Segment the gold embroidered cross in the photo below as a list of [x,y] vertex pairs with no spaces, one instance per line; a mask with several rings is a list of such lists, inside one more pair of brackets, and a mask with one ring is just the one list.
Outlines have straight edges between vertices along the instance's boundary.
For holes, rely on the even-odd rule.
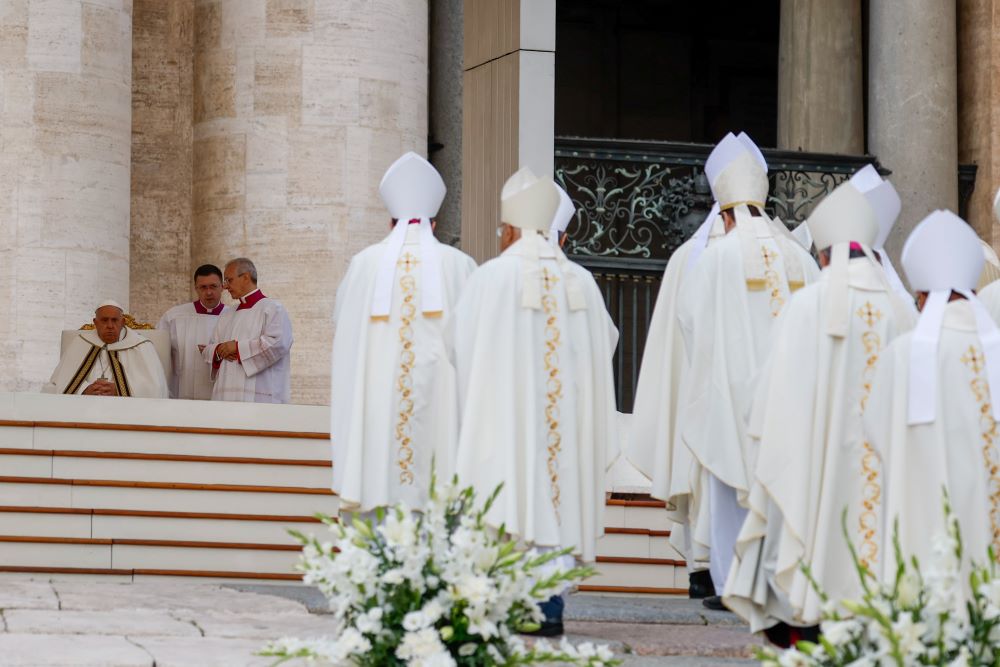
[[397,266],[403,268],[406,273],[410,273],[411,271],[419,262],[411,253],[407,252],[397,261]]
[[771,267],[773,261],[777,256],[769,250],[766,246],[761,246],[761,251],[762,257],[764,262],[767,267]]
[[548,291],[557,283],[559,282],[559,278],[555,275],[549,272],[546,267],[543,271],[543,279],[545,290]]
[[882,317],[882,312],[874,308],[871,303],[866,301],[866,303],[862,307],[858,309],[857,314],[862,320],[865,320],[868,326],[873,327]]
[[961,357],[961,361],[967,365],[974,373],[979,374],[983,367],[983,359],[974,345],[970,345],[966,353]]

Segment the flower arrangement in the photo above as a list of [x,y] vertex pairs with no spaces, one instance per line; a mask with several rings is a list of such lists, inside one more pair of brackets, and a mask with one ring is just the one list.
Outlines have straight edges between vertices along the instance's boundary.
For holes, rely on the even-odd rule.
[[1000,666],[1000,579],[996,577],[995,556],[991,548],[988,553],[988,566],[971,565],[968,594],[963,588],[960,574],[963,556],[961,532],[945,493],[944,506],[946,533],[933,538],[932,557],[924,570],[914,557],[908,563],[901,553],[897,526],[893,532],[893,545],[898,565],[891,585],[881,583],[859,560],[853,545],[848,542],[864,592],[861,600],[834,602],[825,596],[806,568],[804,570],[825,603],[819,643],[801,642],[786,651],[760,650],[757,655],[765,667],[857,667],[929,665],[953,667]]
[[266,646],[261,654],[278,658],[278,663],[301,657],[338,666],[367,667],[406,666],[431,667],[548,664],[556,663],[596,667],[618,664],[607,647],[585,643],[575,647],[564,639],[557,648],[540,639],[529,646],[515,632],[537,629],[543,617],[537,605],[569,584],[593,574],[590,568],[557,569],[552,561],[570,551],[526,552],[503,534],[488,528],[483,519],[500,491],[499,486],[480,509],[476,509],[473,488],[459,489],[457,478],[440,490],[433,481],[424,511],[415,514],[403,504],[377,513],[375,521],[356,519],[348,527],[321,515],[336,537],[324,543],[311,536],[293,533],[304,546],[300,567],[305,583],[317,586],[329,598],[332,614],[332,637],[304,640],[285,637]]

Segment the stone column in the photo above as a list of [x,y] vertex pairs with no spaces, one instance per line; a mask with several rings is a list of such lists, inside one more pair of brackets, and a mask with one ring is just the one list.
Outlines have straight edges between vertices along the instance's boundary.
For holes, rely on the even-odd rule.
[[131,284],[130,310],[138,319],[155,324],[168,308],[193,297],[191,272],[193,51],[194,45],[194,0],[134,0],[133,14],[132,77],[132,155],[130,264]]
[[780,16],[778,110],[778,147],[793,150],[848,154],[864,153],[864,117],[861,0],[782,0]]
[[263,293],[282,301],[290,312],[295,334],[292,356],[293,402],[322,404],[328,400],[333,295],[352,254],[386,236],[390,219],[378,197],[377,186],[387,166],[408,149],[426,155],[428,8],[426,0],[379,0],[349,4],[338,0],[195,0],[193,219],[192,265],[210,261],[219,264],[242,254],[256,261]]
[[1000,183],[1000,118],[995,111],[1000,101],[1000,49],[994,38],[995,31],[1000,29],[1000,0],[959,0],[957,7],[958,39],[958,159],[961,164],[974,164],[978,166],[975,185],[968,207],[967,218],[980,236],[995,247],[1000,239],[1000,225],[994,219],[992,202]]
[[65,328],[76,328],[92,319],[94,305],[109,297],[127,304],[129,296],[129,205],[131,106],[131,0],[108,0],[98,3],[75,0],[25,0],[4,4],[0,16],[0,139],[0,299],[7,315],[0,322],[0,362],[4,367],[2,385],[5,390],[36,391],[48,379],[59,358],[60,331]]
[[945,0],[911,0],[907,2],[870,2],[868,141],[869,152],[877,156],[882,164],[893,172],[890,178],[902,199],[902,213],[887,245],[892,252],[898,253],[911,229],[929,212],[942,207],[957,211],[957,114],[956,3]]
[[432,0],[430,4],[429,125],[431,148],[430,160],[441,174],[446,184],[448,193],[437,218],[436,235],[442,242],[457,245],[461,230],[462,174],[463,26],[463,0]]
[[464,47],[462,169],[462,249],[480,262],[497,255],[498,247],[495,230],[499,222],[499,196],[504,181],[521,166],[529,166],[537,174],[552,175],[554,159],[554,110],[555,0],[464,0]]

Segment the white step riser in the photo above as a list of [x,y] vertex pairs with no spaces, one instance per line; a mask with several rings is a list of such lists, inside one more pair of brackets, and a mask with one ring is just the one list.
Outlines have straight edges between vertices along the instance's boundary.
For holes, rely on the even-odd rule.
[[672,529],[672,523],[669,519],[665,509],[652,507],[631,507],[616,505],[605,506],[604,523],[605,527],[638,528],[661,531]]
[[29,513],[14,513],[2,512],[0,516],[0,535],[15,536],[85,538],[95,537],[91,534],[91,516],[87,514],[51,514]]
[[0,448],[12,448],[114,452],[185,454],[190,455],[329,460],[331,455],[329,440],[265,437],[251,437],[181,433],[78,429],[0,427]]
[[[307,466],[271,465],[118,459],[109,459],[74,457],[0,457],[0,468],[7,476],[48,476],[65,479],[101,479],[131,481],[279,486],[326,488],[330,486],[332,479],[331,468]],[[41,475],[30,470],[41,468],[37,462],[29,462],[31,466],[24,465],[21,461],[8,461],[13,458],[24,459],[38,458],[51,464],[51,475]]]
[[58,484],[27,484],[0,483],[0,505],[111,509],[149,510],[160,511],[236,513],[272,515],[292,515],[309,516],[319,512],[334,516],[337,512],[338,499],[331,495],[248,492],[208,491],[198,490],[86,486],[74,486]]
[[658,588],[688,588],[687,572],[686,568],[658,565],[623,564],[619,563],[597,563],[594,567],[598,570],[598,574],[582,583],[589,585]]
[[19,566],[65,568],[110,568],[112,560],[111,545],[16,543],[0,543],[0,566]]
[[607,534],[597,541],[597,555],[602,556],[652,558],[683,560],[684,558],[669,542],[669,537],[623,534]]
[[325,525],[313,523],[286,523],[262,521],[162,518],[126,516],[94,515],[93,520],[93,537],[119,539],[156,539],[167,540],[233,542],[269,544],[297,544],[296,540],[286,531],[293,529],[303,533],[320,535],[323,540],[329,532]]
[[210,571],[239,572],[294,573],[294,567],[300,557],[300,552],[232,549],[161,547],[126,545],[114,544],[111,553],[113,568],[133,569],[205,570]]

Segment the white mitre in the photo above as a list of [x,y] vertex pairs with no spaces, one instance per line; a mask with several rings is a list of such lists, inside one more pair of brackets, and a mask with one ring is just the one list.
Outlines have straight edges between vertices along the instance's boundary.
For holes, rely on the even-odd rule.
[[385,172],[379,186],[379,193],[389,213],[397,222],[389,236],[387,246],[380,259],[373,296],[371,315],[373,319],[387,319],[390,311],[396,265],[403,248],[410,220],[419,219],[419,231],[421,280],[420,287],[422,311],[425,316],[441,315],[443,303],[439,246],[433,235],[431,220],[437,214],[446,193],[445,184],[437,170],[425,159],[413,152],[407,152],[393,163]]
[[763,209],[769,188],[767,177],[766,164],[762,167],[759,149],[753,150],[748,146],[749,138],[741,139],[729,132],[716,146],[706,160],[705,173],[720,211],[742,206],[753,205]]
[[549,231],[549,239],[555,248],[560,245],[560,235],[565,232],[576,211],[574,204],[569,196],[562,187],[556,185],[559,196],[559,206],[553,219]]
[[929,293],[911,339],[908,408],[909,425],[931,423],[935,418],[937,389],[937,355],[944,313],[953,291],[963,295],[969,302],[975,314],[978,335],[983,348],[994,418],[1000,419],[1000,350],[1000,331],[974,293],[984,262],[980,239],[966,222],[950,211],[940,210],[931,213],[918,224],[904,245],[901,260],[912,289]]
[[878,233],[878,225],[875,212],[868,199],[849,181],[844,181],[819,203],[805,223],[817,249],[830,249],[830,293],[828,304],[827,334],[843,338],[847,333],[849,316],[848,269],[850,242],[858,243],[867,255]]
[[522,167],[505,182],[501,194],[501,221],[524,230],[532,230],[540,232],[548,231],[559,207],[559,196],[557,186],[550,178],[536,176],[529,167]]

